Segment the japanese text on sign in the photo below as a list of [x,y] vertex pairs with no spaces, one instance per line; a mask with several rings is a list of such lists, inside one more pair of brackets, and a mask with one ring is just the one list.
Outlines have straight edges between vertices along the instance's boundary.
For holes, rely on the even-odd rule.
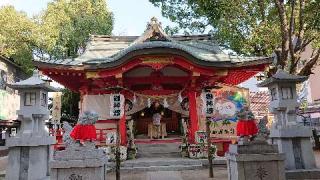
[[114,94],[110,96],[111,107],[110,110],[110,116],[111,116],[116,119],[120,119],[124,112],[123,113],[124,105],[124,99],[123,95],[119,94]]
[[202,96],[203,106],[203,110],[207,117],[209,117],[213,116],[214,112],[214,95],[210,92],[204,92],[203,94],[202,92],[201,98]]

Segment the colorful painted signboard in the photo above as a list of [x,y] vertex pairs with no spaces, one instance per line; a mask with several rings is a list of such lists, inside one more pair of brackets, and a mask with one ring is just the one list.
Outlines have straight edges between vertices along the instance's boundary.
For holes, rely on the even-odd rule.
[[[237,119],[236,113],[242,109],[245,104],[249,104],[249,93],[248,89],[235,87],[230,87],[226,86],[222,88],[217,90],[213,90],[212,92],[214,96],[214,112],[210,119],[212,120],[211,127],[211,136],[219,138],[236,138],[236,126],[238,118]],[[201,119],[205,119],[204,114]]]

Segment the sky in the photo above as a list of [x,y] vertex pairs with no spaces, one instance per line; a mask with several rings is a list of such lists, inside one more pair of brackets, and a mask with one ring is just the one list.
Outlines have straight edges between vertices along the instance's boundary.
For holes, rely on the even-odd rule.
[[[162,17],[160,8],[155,7],[147,0],[107,0],[108,7],[114,14],[114,18],[115,22],[114,26],[113,35],[141,35],[145,29],[147,24],[152,17],[156,17],[162,23],[163,27],[174,24],[167,19]],[[41,12],[42,10],[46,8],[48,2],[52,0],[0,0],[0,6],[5,5],[13,5],[17,10],[26,12],[30,17]]]
[[[148,22],[149,22],[152,17],[156,17],[162,24],[163,28],[168,25],[175,25],[167,19],[161,16],[161,9],[153,6],[148,0],[107,0],[108,8],[113,12],[114,16],[114,24],[113,35],[141,35],[144,31]],[[6,5],[10,5],[14,6],[17,10],[26,12],[30,18],[31,17],[39,13],[46,8],[48,2],[52,0],[0,0],[0,6]],[[241,84],[240,86],[248,88],[252,91],[258,91],[258,88],[256,87],[257,79],[253,78]]]

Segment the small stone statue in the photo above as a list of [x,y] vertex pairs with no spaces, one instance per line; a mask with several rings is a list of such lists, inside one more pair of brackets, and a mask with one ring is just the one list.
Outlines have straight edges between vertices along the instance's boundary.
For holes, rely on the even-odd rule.
[[67,179],[85,179],[106,180],[106,165],[108,160],[105,151],[102,149],[97,148],[94,141],[96,138],[95,126],[94,125],[98,118],[98,114],[94,112],[90,111],[86,111],[79,117],[79,121],[77,125],[73,128],[66,122],[64,122],[64,131],[63,140],[65,144],[65,149],[60,151],[55,151],[53,158],[50,162],[51,171],[50,172],[50,179],[54,180]]
[[86,141],[90,141],[91,142],[95,140],[96,140],[97,136],[96,133],[96,129],[94,125],[98,119],[98,114],[94,112],[90,111],[85,111],[79,118],[79,120],[77,124],[71,131],[72,132],[68,132],[66,131],[70,131],[70,125],[67,125],[65,128],[66,134],[65,132],[64,138],[68,144],[73,144],[71,143],[70,142],[70,138],[72,138],[72,140],[77,142],[81,144],[79,145],[84,145],[85,140]]
[[72,146],[76,143],[75,142],[70,135],[71,132],[73,128],[72,127],[68,122],[64,121],[63,124],[64,133],[63,136],[63,142],[66,148],[70,146]]
[[238,119],[237,126],[237,136],[240,136],[238,143],[239,144],[248,144],[249,140],[249,138],[251,138],[253,139],[255,135],[256,135],[258,131],[257,127],[253,113],[249,110],[249,106],[247,105],[245,105],[243,109],[239,112],[237,114],[239,121]]
[[265,116],[261,119],[260,120],[258,124],[258,133],[256,139],[255,137],[255,141],[266,141],[267,137],[268,137],[269,131],[266,125],[268,124],[268,121],[267,116]]

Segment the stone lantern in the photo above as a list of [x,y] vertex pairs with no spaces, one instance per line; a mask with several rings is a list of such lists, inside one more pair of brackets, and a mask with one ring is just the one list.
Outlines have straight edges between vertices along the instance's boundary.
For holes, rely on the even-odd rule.
[[315,158],[310,140],[311,135],[311,129],[297,123],[296,118],[297,117],[296,112],[299,107],[298,99],[296,91],[296,84],[300,83],[306,80],[309,77],[303,76],[293,75],[288,73],[281,69],[277,69],[279,70],[271,77],[259,84],[260,87],[268,87],[271,95],[270,112],[274,114],[274,121],[270,133],[270,137],[273,144],[277,144],[280,153],[284,153],[286,157],[285,166],[287,170],[308,169],[312,169],[316,168]]
[[56,91],[54,87],[49,86],[45,81],[41,80],[38,71],[34,71],[33,76],[28,79],[9,85],[13,89],[17,90],[20,95],[20,108],[17,112],[18,118],[21,122],[20,130],[15,137],[10,137],[7,141],[7,145],[9,148],[9,159],[6,174],[6,179],[24,179],[28,180],[41,179],[47,177],[49,173],[48,163],[51,156],[51,149],[50,145],[55,144],[55,136],[49,136],[49,132],[45,127],[45,120],[49,120],[48,99],[48,92]]

